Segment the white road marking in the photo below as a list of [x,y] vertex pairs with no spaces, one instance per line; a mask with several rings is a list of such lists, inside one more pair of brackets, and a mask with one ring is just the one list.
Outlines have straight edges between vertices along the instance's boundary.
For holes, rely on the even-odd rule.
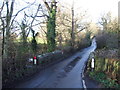
[[84,76],[85,64],[83,67],[82,74],[82,78],[83,88],[86,90],[87,90],[86,83],[85,85],[85,80],[83,80]]
[[87,88],[85,84],[85,82],[86,81],[82,80],[83,84],[83,88],[86,90],[87,90]]

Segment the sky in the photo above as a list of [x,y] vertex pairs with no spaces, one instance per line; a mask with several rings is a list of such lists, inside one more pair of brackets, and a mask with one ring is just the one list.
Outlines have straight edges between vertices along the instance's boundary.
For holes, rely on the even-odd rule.
[[77,8],[78,12],[80,8],[81,9],[87,11],[87,14],[92,18],[90,19],[94,22],[97,22],[99,20],[100,16],[101,16],[106,13],[110,11],[112,14],[112,15],[117,17],[118,15],[118,3],[120,0],[60,0],[61,1],[62,1],[70,5],[72,5],[73,1],[74,1],[74,7]]
[[[100,16],[101,16],[106,13],[110,11],[112,14],[112,15],[117,17],[118,15],[118,3],[120,0],[56,0],[57,1],[68,5],[72,5],[73,1],[74,1],[74,8],[75,8],[77,12],[75,12],[75,13],[83,11],[87,11],[87,15],[88,14],[90,19],[94,22],[97,22],[99,20]],[[19,9],[17,8],[25,6],[24,1],[29,2],[27,1],[32,2],[35,0],[15,0],[17,1],[16,5],[17,3],[17,7],[14,9]],[[36,0],[38,3],[43,1],[41,0]],[[1,2],[5,0],[0,0],[0,5],[1,7]],[[47,0],[45,1],[49,1],[51,0]]]
[[[87,11],[88,17],[89,15],[88,19],[90,19],[87,21],[92,21],[94,23],[98,23],[100,19],[101,16],[110,11],[114,17],[118,17],[118,3],[120,0],[74,0],[74,7],[76,12],[74,13],[77,13],[83,11]],[[22,8],[28,5],[25,4],[25,2],[31,2],[31,3],[35,0],[14,0],[16,1],[15,4],[16,6],[14,8],[14,13],[21,9]],[[61,3],[62,4],[63,2],[63,4],[68,6],[72,6],[73,2],[73,0],[55,0]],[[30,11],[30,14],[32,11],[33,15],[35,10],[36,12],[36,8],[32,6],[32,10],[31,8],[29,9],[27,9],[27,10],[28,15]],[[18,21],[22,21],[20,20],[23,19],[24,12],[23,14],[23,12],[21,13],[17,16]],[[43,5],[43,0],[36,0],[37,2],[36,4],[42,3]],[[0,7],[2,6],[2,2],[6,0],[0,0]],[[39,27],[36,27],[36,31],[37,29]],[[45,1],[49,1],[51,0],[47,0]],[[12,0],[7,0],[10,1]]]

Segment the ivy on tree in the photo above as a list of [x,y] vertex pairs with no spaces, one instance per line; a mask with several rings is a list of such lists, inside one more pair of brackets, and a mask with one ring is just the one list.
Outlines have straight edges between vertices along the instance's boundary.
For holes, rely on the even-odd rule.
[[47,19],[48,23],[47,21],[47,42],[48,48],[48,52],[54,51],[56,47],[56,40],[55,42],[56,34],[56,28],[55,30],[56,26],[56,22],[55,24],[56,20],[56,7],[57,9],[56,5],[56,1],[54,0],[52,0],[51,5],[50,7],[47,2],[44,0],[44,2],[48,10],[49,15]]
[[33,36],[31,44],[32,45],[32,49],[34,53],[35,55],[37,51],[37,43],[36,39],[37,33],[36,35],[34,30],[30,30],[32,31],[32,38]]

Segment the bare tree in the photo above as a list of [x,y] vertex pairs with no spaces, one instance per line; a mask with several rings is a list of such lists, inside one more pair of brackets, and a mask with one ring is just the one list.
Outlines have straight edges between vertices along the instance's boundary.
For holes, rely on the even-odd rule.
[[[16,18],[20,12],[34,4],[34,2],[31,4],[23,8],[18,11],[17,12],[14,16],[13,14],[14,8],[15,0],[10,1],[6,0],[7,1],[4,1],[2,6],[1,9],[0,14],[0,18],[2,22],[2,30],[3,34],[2,38],[3,36],[2,47],[2,58],[5,54],[5,57],[7,57],[7,59],[10,53],[9,48],[10,48],[11,38],[11,30],[13,26],[13,24]],[[6,9],[3,15],[2,16],[3,8]]]
[[58,7],[57,18],[57,19],[56,23],[57,21],[57,26],[58,38],[60,38],[59,32],[60,33],[62,34],[62,42],[66,43],[67,40],[68,44],[72,46],[73,48],[74,46],[76,38],[77,40],[76,36],[78,36],[81,31],[85,30],[88,26],[87,24],[82,23],[82,19],[83,21],[86,15],[84,13],[80,13],[77,17],[77,12],[75,12],[73,5],[71,9],[71,6],[68,7],[60,5]]
[[107,30],[108,29],[107,26],[109,22],[110,24],[111,20],[111,13],[109,11],[108,13],[103,15],[100,19],[99,23],[103,28],[103,30]]

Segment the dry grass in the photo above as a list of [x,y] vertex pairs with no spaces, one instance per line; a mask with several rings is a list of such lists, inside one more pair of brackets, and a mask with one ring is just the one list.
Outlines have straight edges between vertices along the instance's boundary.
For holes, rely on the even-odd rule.
[[97,50],[96,52],[96,56],[106,58],[118,58],[118,49],[108,50],[102,49],[104,50]]

